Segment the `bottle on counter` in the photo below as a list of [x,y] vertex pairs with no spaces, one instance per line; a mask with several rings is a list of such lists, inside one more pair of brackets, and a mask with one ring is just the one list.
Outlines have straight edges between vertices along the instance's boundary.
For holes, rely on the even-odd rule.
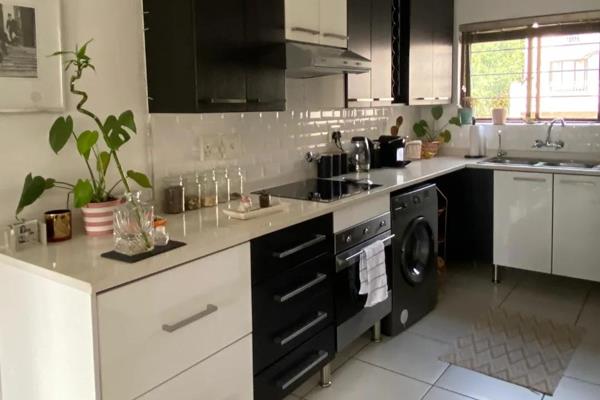
[[189,211],[198,209],[201,207],[202,191],[202,179],[198,173],[194,173],[185,176],[184,181],[185,203],[185,211]]
[[230,198],[231,188],[231,184],[229,176],[229,172],[227,168],[216,170],[216,178],[218,185],[218,203],[224,203],[228,202]]
[[204,207],[215,207],[218,203],[219,190],[216,176],[216,172],[213,168],[213,170],[205,172],[203,175],[202,185],[201,206]]
[[185,212],[185,190],[183,176],[174,176],[172,177],[168,177],[164,179],[163,204],[164,212],[170,214],[179,214]]
[[244,172],[241,167],[234,167],[232,173],[230,177],[230,185],[231,189],[230,194],[230,200],[239,200],[244,192],[245,179]]

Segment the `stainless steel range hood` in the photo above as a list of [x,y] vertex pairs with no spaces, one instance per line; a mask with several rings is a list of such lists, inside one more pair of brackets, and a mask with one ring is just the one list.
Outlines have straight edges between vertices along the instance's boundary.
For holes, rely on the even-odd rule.
[[308,44],[292,42],[286,44],[286,57],[287,61],[286,76],[292,78],[309,78],[346,73],[358,74],[371,71],[371,61],[353,52],[344,49]]

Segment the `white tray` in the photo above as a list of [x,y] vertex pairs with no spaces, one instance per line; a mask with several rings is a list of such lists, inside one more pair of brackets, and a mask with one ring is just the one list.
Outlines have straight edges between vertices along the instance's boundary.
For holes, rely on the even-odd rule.
[[264,216],[273,214],[284,210],[288,207],[288,203],[278,203],[266,208],[261,208],[257,207],[245,212],[242,212],[235,209],[224,209],[222,210],[224,214],[235,219],[246,220],[252,219]]

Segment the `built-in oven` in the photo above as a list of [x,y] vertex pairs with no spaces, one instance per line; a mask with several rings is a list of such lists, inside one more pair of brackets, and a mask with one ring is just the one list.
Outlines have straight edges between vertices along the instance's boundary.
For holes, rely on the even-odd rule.
[[[337,351],[341,350],[351,343],[369,329],[373,327],[376,338],[379,334],[380,321],[390,313],[392,309],[391,274],[393,266],[393,255],[391,243],[394,236],[390,229],[391,221],[389,212],[335,234],[336,271],[334,291],[335,295],[336,326],[337,334]],[[365,308],[367,296],[359,294],[360,286],[359,270],[360,258],[363,249],[376,241],[383,241],[385,245],[386,270],[388,278],[388,299],[371,307]]]

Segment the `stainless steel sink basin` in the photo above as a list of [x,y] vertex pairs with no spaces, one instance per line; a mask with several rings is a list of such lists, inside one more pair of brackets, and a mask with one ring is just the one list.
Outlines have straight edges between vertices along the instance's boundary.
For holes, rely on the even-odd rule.
[[495,157],[479,162],[483,164],[495,164],[521,166],[556,168],[588,169],[600,169],[600,162],[588,161],[562,160],[545,160],[526,158],[517,158]]

